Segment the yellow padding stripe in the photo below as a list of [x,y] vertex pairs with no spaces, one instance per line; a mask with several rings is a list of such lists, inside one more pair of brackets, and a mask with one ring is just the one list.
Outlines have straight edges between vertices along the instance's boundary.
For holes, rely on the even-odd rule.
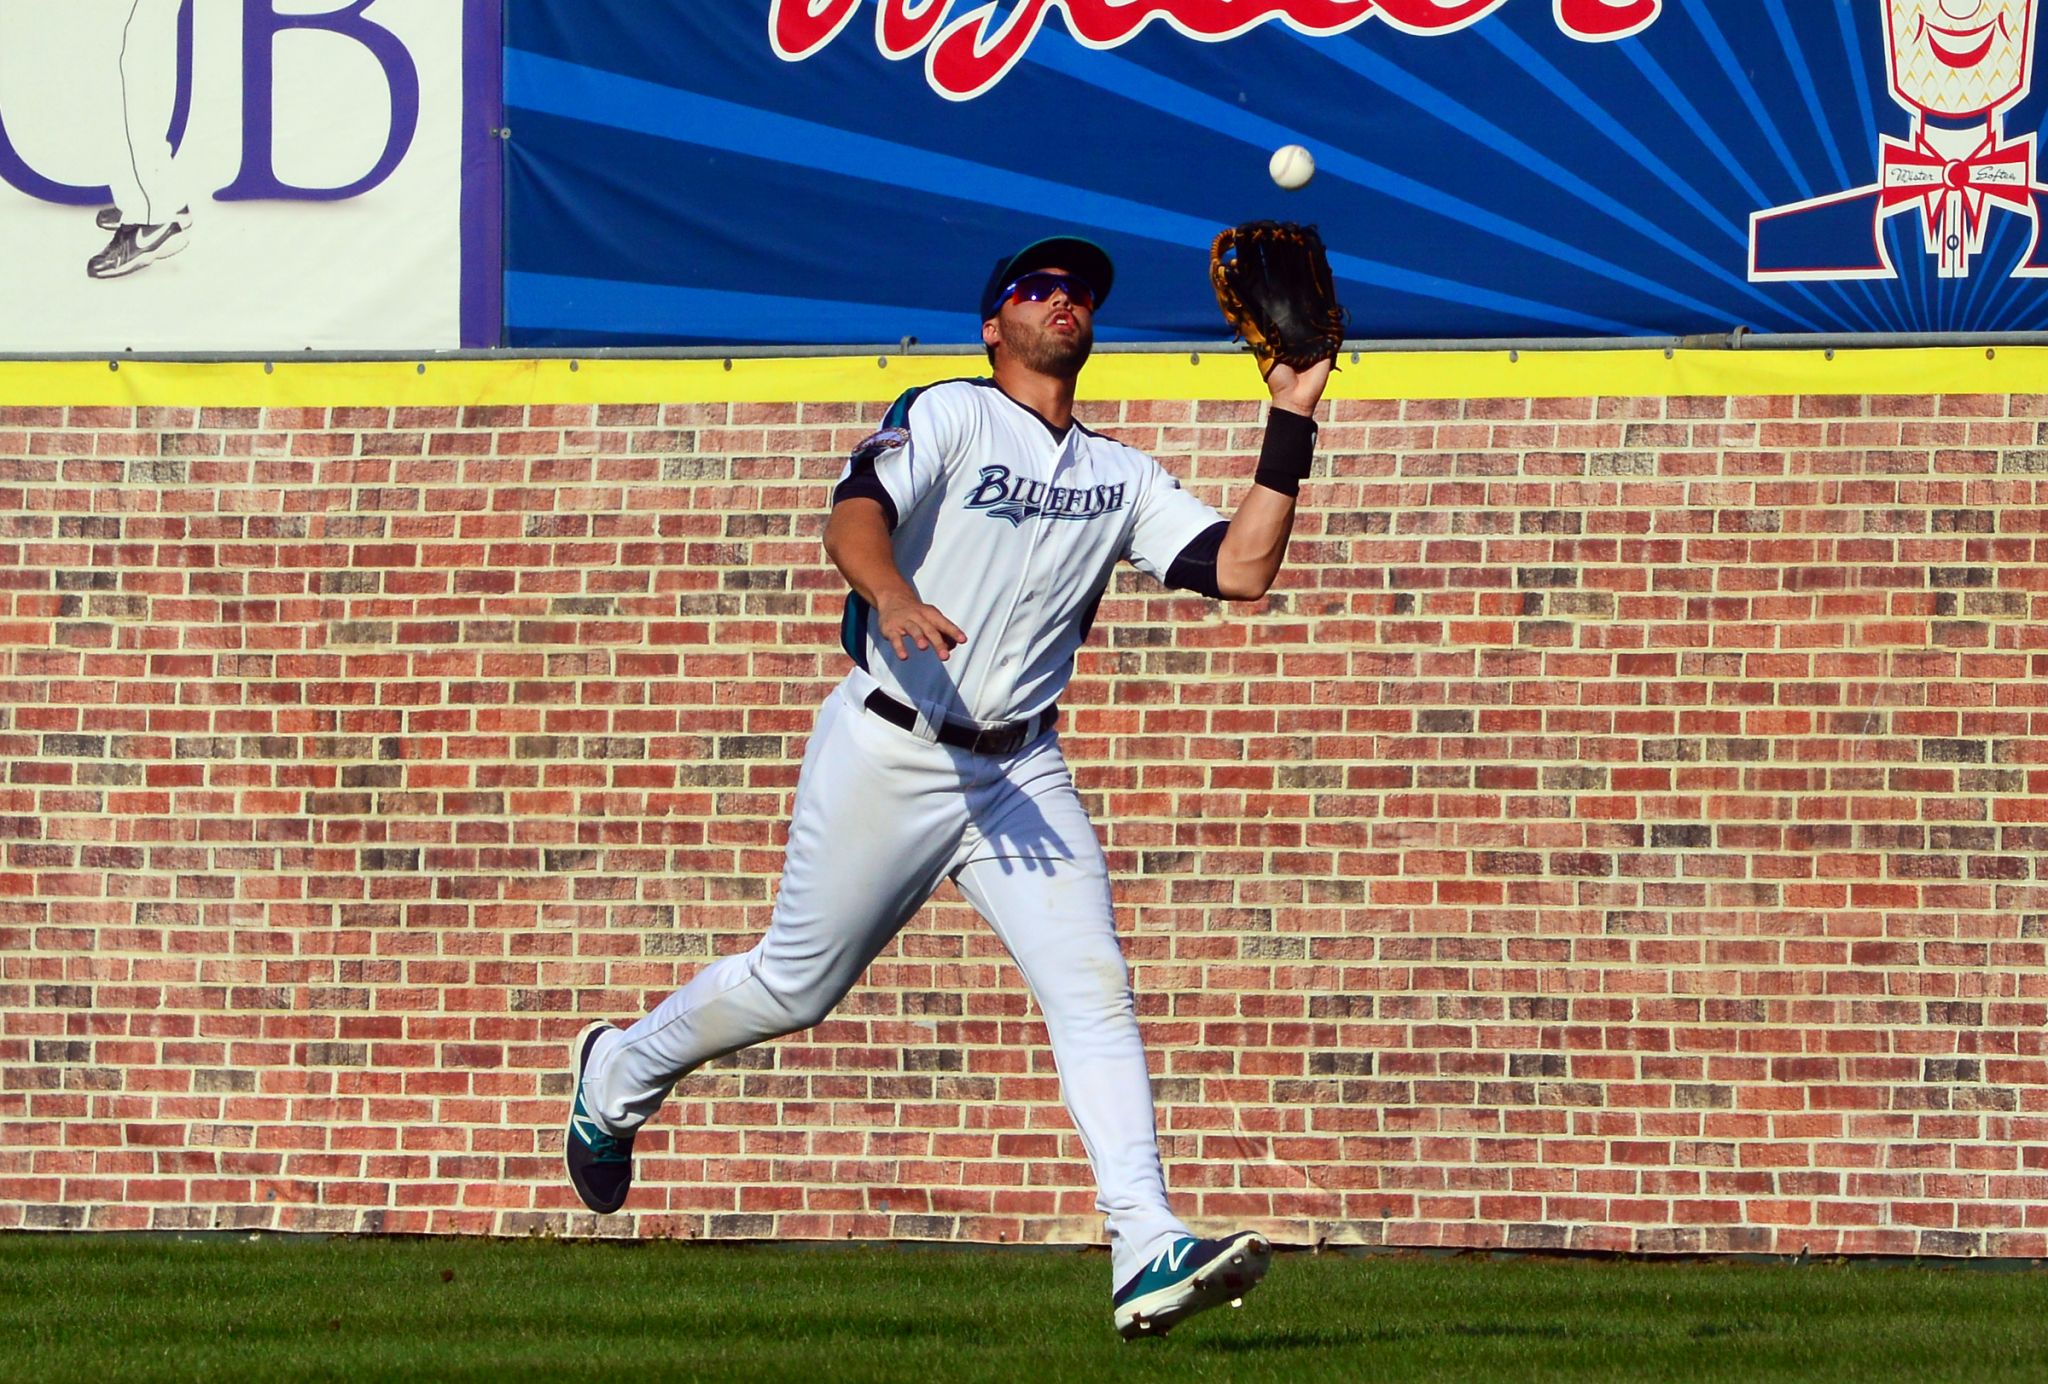
[[[983,356],[883,356],[685,360],[512,358],[415,362],[321,362],[233,363],[0,361],[0,406],[223,407],[447,406],[546,403],[885,402],[907,387],[987,371]],[[1408,352],[1345,356],[1328,393],[1333,398],[1378,399],[1707,395],[2023,394],[2048,392],[2048,347],[1944,347],[1923,349],[1678,351]],[[1083,398],[1261,400],[1266,392],[1250,359],[1237,351],[1199,355],[1102,354],[1081,378]]]

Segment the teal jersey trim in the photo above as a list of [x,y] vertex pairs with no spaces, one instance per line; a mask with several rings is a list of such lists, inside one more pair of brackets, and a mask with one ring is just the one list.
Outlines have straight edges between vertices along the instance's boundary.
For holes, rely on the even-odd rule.
[[844,650],[857,666],[866,671],[868,667],[866,637],[871,609],[868,603],[855,592],[849,591],[846,597],[841,624],[841,639]]

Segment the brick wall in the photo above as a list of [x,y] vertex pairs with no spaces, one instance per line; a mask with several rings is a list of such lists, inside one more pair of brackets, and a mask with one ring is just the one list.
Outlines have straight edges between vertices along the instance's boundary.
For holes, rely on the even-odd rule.
[[[2048,1254],[2048,397],[1705,397],[1336,403],[1281,589],[1261,606],[1223,608],[1120,575],[1070,694],[1066,745],[1108,847],[1153,1062],[1171,1184],[1197,1224],[1254,1223],[1292,1242],[2019,1255]],[[0,1227],[207,1228],[1092,1240],[1091,1184],[1030,1002],[990,935],[950,890],[918,918],[829,1022],[691,1077],[645,1135],[633,1213],[599,1225],[558,1175],[565,1039],[591,1016],[628,1017],[766,923],[796,764],[815,704],[837,674],[838,585],[818,549],[826,485],[877,406],[696,404],[447,408],[0,408]],[[1257,405],[1129,402],[1086,412],[1223,502],[1251,473]]]

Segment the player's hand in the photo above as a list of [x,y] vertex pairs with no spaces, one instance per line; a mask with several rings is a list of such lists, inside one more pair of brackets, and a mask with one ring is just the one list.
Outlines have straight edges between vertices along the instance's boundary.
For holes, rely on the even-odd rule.
[[1326,387],[1335,362],[1333,357],[1305,369],[1297,370],[1276,360],[1266,379],[1275,406],[1305,415],[1313,415]]
[[907,660],[911,643],[919,650],[935,649],[941,661],[949,659],[952,648],[966,641],[967,637],[963,631],[935,607],[920,601],[913,595],[906,594],[884,599],[877,607],[878,630],[893,648],[899,660]]

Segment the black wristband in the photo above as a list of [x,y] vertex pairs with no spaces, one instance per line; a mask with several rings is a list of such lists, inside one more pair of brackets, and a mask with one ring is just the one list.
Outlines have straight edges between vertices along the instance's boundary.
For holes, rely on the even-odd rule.
[[1313,418],[1274,405],[1270,410],[1255,478],[1257,484],[1291,497],[1298,496],[1300,482],[1310,474],[1318,428]]

